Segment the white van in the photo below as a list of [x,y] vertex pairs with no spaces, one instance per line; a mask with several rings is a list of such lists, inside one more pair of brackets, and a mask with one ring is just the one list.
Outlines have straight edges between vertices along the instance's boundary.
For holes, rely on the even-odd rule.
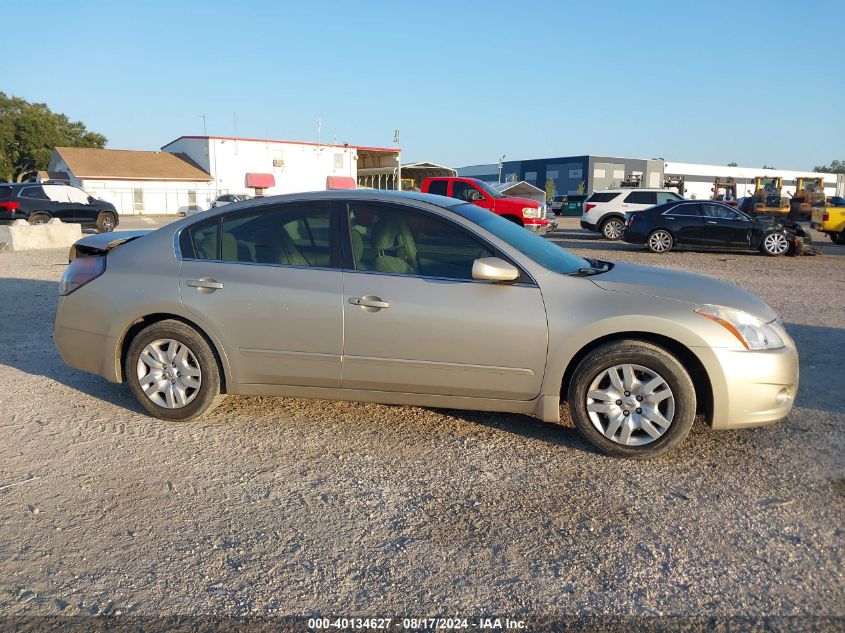
[[666,202],[684,199],[675,192],[665,189],[631,188],[618,188],[594,192],[583,202],[583,211],[580,223],[582,228],[602,233],[605,238],[611,240],[620,239],[624,230],[625,213],[639,211]]

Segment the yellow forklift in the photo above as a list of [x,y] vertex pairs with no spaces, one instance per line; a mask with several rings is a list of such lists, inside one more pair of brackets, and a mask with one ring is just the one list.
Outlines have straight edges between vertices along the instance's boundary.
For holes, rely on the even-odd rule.
[[782,177],[775,177],[762,176],[756,178],[755,187],[755,210],[757,214],[785,215],[789,213],[790,209],[789,201],[786,197],[782,196]]

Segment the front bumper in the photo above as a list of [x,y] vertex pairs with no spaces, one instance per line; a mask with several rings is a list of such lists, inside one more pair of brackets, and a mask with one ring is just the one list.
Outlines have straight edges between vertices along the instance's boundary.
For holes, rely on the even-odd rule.
[[799,384],[799,365],[797,349],[789,343],[785,348],[757,352],[721,349],[711,349],[712,361],[717,365],[716,372],[708,367],[713,393],[713,405],[712,428],[720,430],[759,426],[777,422],[789,414],[794,404]]

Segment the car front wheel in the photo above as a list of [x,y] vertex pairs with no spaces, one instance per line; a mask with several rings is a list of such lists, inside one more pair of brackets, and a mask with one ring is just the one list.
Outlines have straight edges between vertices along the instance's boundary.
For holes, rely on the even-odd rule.
[[664,253],[670,251],[674,244],[673,236],[667,230],[660,229],[651,233],[648,237],[646,245],[649,251],[653,253]]
[[790,243],[786,236],[781,233],[773,232],[765,235],[761,244],[761,251],[768,256],[780,256],[785,254],[789,251]]
[[696,408],[695,390],[689,374],[674,356],[656,345],[636,340],[624,340],[604,344],[591,352],[579,363],[572,376],[567,396],[571,416],[580,434],[601,451],[612,456],[640,459],[654,458],[672,450],[687,436],[693,424]]
[[610,218],[602,223],[601,232],[606,239],[611,240],[617,240],[621,238],[624,230],[624,224],[622,220],[618,218]]
[[132,393],[143,407],[153,416],[167,420],[188,420],[196,418],[212,409],[218,403],[220,391],[220,374],[215,356],[207,341],[190,326],[175,320],[165,320],[150,325],[137,334],[130,345],[126,358],[124,371]]

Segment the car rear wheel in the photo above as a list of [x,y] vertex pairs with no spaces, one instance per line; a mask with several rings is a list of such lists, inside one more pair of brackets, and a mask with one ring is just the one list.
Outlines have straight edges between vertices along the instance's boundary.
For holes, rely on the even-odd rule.
[[648,236],[646,245],[649,251],[653,253],[665,253],[671,250],[674,244],[673,236],[667,230],[660,229],[653,232]]
[[761,244],[761,251],[768,256],[780,256],[785,254],[789,251],[790,243],[786,236],[781,233],[773,232],[765,235]]
[[604,237],[609,240],[617,240],[621,238],[624,230],[624,224],[622,220],[614,217],[604,221],[601,226],[600,230]]
[[829,234],[830,238],[835,244],[840,245],[845,245],[845,230],[839,233],[833,233]]
[[31,215],[28,219],[29,224],[34,225],[44,224],[48,223],[51,219],[49,215],[42,213],[36,213]]
[[667,351],[653,344],[634,340],[624,340],[605,344],[590,352],[577,366],[568,388],[568,400],[571,416],[579,432],[599,450],[613,456],[640,459],[654,458],[672,450],[687,436],[693,424],[696,408],[695,390],[689,375],[681,363]]
[[116,217],[112,212],[104,211],[98,215],[96,224],[98,232],[100,233],[113,231],[116,225]]
[[132,393],[143,407],[153,416],[167,420],[188,420],[196,418],[211,410],[218,403],[220,394],[220,373],[214,353],[205,339],[191,327],[176,320],[165,320],[153,324],[139,332],[133,340],[126,357],[124,370]]

